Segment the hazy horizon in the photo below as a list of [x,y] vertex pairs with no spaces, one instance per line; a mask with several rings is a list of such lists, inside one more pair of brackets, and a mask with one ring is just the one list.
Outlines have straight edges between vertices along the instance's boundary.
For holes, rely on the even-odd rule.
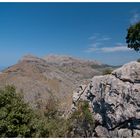
[[130,61],[136,60],[140,57],[140,53],[136,52],[133,50],[127,48],[127,44],[125,43],[125,39],[127,32],[128,27],[133,24],[140,20],[140,3],[74,3],[65,3],[60,3],[0,3],[0,18],[1,20],[0,25],[1,29],[0,36],[0,67],[6,67],[15,64],[22,57],[27,54],[32,54],[38,57],[42,57],[49,54],[65,55],[91,60],[96,60],[102,63],[112,65],[121,65]]

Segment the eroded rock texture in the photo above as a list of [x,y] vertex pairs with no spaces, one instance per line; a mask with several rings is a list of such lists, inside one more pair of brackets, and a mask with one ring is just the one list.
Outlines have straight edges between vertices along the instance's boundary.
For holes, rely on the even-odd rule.
[[83,92],[81,91],[82,95],[79,96],[83,97],[82,96],[86,97],[86,99],[90,101],[90,103],[92,106],[92,111],[95,121],[96,125],[95,126],[95,132],[94,132],[96,137],[140,137],[140,63],[136,62],[131,62],[127,64],[118,69],[114,70],[110,75],[100,76],[95,76],[91,81]]

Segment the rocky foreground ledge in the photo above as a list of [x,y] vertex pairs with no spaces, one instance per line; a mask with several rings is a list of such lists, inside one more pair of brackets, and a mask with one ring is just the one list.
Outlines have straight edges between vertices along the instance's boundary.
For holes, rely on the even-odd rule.
[[118,69],[114,70],[111,74],[102,76],[95,76],[87,86],[83,85],[80,86],[78,91],[73,93],[73,104],[72,109],[76,109],[76,103],[80,100],[88,100],[90,104],[92,109],[92,113],[95,121],[95,131],[93,132],[93,136],[98,137],[140,137],[140,63],[135,61],[127,64]]

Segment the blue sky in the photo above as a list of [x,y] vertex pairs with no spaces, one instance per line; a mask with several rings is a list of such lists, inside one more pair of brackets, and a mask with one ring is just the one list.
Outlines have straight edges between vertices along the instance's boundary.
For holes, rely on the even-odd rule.
[[27,54],[32,54],[37,56],[42,57],[48,54],[54,54],[69,55],[82,58],[98,60],[104,63],[114,65],[120,65],[136,59],[140,57],[140,53],[131,50],[126,47],[125,39],[128,27],[133,24],[140,20],[140,3],[0,3],[0,66],[6,66],[15,64],[21,57]]

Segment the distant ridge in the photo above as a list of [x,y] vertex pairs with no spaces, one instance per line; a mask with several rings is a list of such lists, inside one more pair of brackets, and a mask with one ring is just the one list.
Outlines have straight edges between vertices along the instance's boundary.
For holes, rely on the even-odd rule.
[[89,60],[83,59],[76,57],[65,55],[60,55],[52,54],[50,55],[44,56],[43,59],[44,59],[48,62],[53,63],[72,63],[74,60],[76,62],[77,61],[82,63],[85,62],[83,63],[88,62],[92,62],[93,64],[93,62],[98,65],[102,65],[102,63],[98,61],[94,60]]

